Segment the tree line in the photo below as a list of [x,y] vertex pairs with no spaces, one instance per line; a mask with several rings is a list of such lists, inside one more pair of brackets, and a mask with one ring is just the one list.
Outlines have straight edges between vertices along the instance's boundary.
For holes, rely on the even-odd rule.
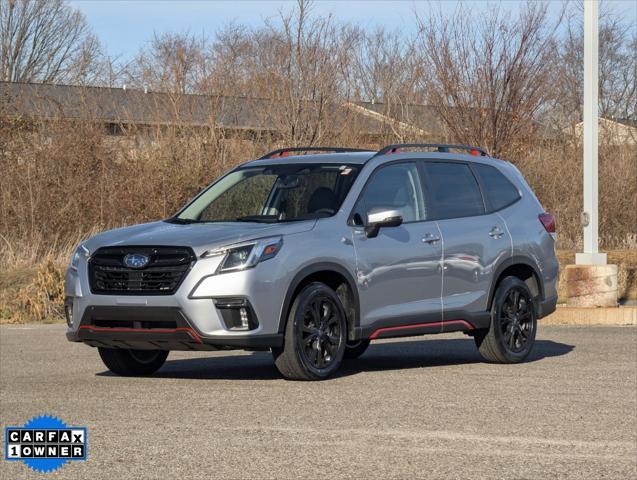
[[[580,121],[583,84],[583,16],[581,3],[565,3],[558,13],[544,2],[527,1],[514,14],[496,5],[477,11],[467,4],[449,14],[438,10],[415,14],[413,34],[379,27],[368,31],[358,25],[314,14],[312,1],[299,0],[296,6],[254,28],[231,23],[207,36],[183,32],[158,33],[128,61],[108,57],[83,15],[62,0],[0,0],[0,81],[41,82],[104,86],[122,85],[178,94],[194,93],[216,96],[241,96],[273,99],[278,111],[268,113],[286,123],[291,143],[316,143],[321,122],[329,122],[330,105],[351,101],[368,101],[382,104],[384,112],[410,123],[411,105],[430,105],[446,127],[450,139],[486,147],[496,155],[509,155],[534,141],[548,129],[562,129]],[[603,8],[600,32],[600,116],[637,121],[637,33],[633,25]]]

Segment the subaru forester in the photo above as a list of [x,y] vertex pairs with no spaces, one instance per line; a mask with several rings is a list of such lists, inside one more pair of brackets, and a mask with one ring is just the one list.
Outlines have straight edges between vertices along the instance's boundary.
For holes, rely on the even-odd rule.
[[270,349],[279,372],[288,379],[317,380],[332,376],[344,359],[360,357],[372,341],[394,337],[453,332],[470,334],[484,360],[501,363],[521,362],[529,355],[535,340],[537,320],[556,310],[558,267],[555,251],[555,220],[547,214],[517,168],[508,162],[492,158],[481,148],[458,145],[430,144],[389,145],[378,152],[343,148],[306,147],[282,149],[243,164],[219,178],[171,218],[97,234],[77,247],[65,280],[67,339],[96,347],[107,368],[120,375],[150,375],[162,366],[171,350]]

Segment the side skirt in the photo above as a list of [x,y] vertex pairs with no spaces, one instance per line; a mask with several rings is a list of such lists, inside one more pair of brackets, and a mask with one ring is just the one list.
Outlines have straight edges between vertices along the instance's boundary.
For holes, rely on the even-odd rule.
[[448,321],[409,325],[379,328],[372,333],[369,338],[371,340],[386,338],[431,334],[451,332],[462,331],[470,331],[474,329],[473,325],[464,320],[450,320]]
[[472,313],[463,311],[453,312],[445,312],[443,321],[438,314],[438,319],[427,321],[427,318],[396,318],[378,321],[372,325],[360,328],[358,338],[374,340],[377,339],[401,337],[454,332],[463,332],[471,334],[476,330],[481,329],[488,328],[490,323],[490,313],[486,312]]

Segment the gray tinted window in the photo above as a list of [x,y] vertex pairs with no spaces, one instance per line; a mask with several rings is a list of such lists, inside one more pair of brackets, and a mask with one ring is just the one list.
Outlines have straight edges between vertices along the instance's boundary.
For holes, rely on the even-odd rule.
[[493,211],[501,209],[515,202],[520,196],[518,191],[512,183],[498,170],[494,167],[488,165],[478,164],[474,164],[475,170],[484,188],[487,202],[490,210]]
[[362,219],[366,219],[368,213],[375,210],[388,209],[400,210],[403,218],[403,222],[411,222],[425,220],[423,198],[417,166],[412,163],[400,163],[382,167],[374,173],[365,188],[364,192],[355,209],[355,213]]
[[484,207],[482,197],[476,180],[468,165],[459,163],[425,162],[424,166],[426,173],[426,189],[430,203],[428,210],[431,217],[437,219],[465,217],[484,214]]

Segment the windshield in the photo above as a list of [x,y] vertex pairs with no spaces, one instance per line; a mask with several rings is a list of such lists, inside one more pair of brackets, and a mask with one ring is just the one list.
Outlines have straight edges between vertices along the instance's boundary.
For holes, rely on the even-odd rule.
[[170,221],[187,223],[198,222],[231,222],[238,221],[271,223],[333,216],[338,210],[358,173],[359,166],[342,164],[285,164],[265,167],[244,167],[231,172],[210,187],[192,201],[186,208]]

